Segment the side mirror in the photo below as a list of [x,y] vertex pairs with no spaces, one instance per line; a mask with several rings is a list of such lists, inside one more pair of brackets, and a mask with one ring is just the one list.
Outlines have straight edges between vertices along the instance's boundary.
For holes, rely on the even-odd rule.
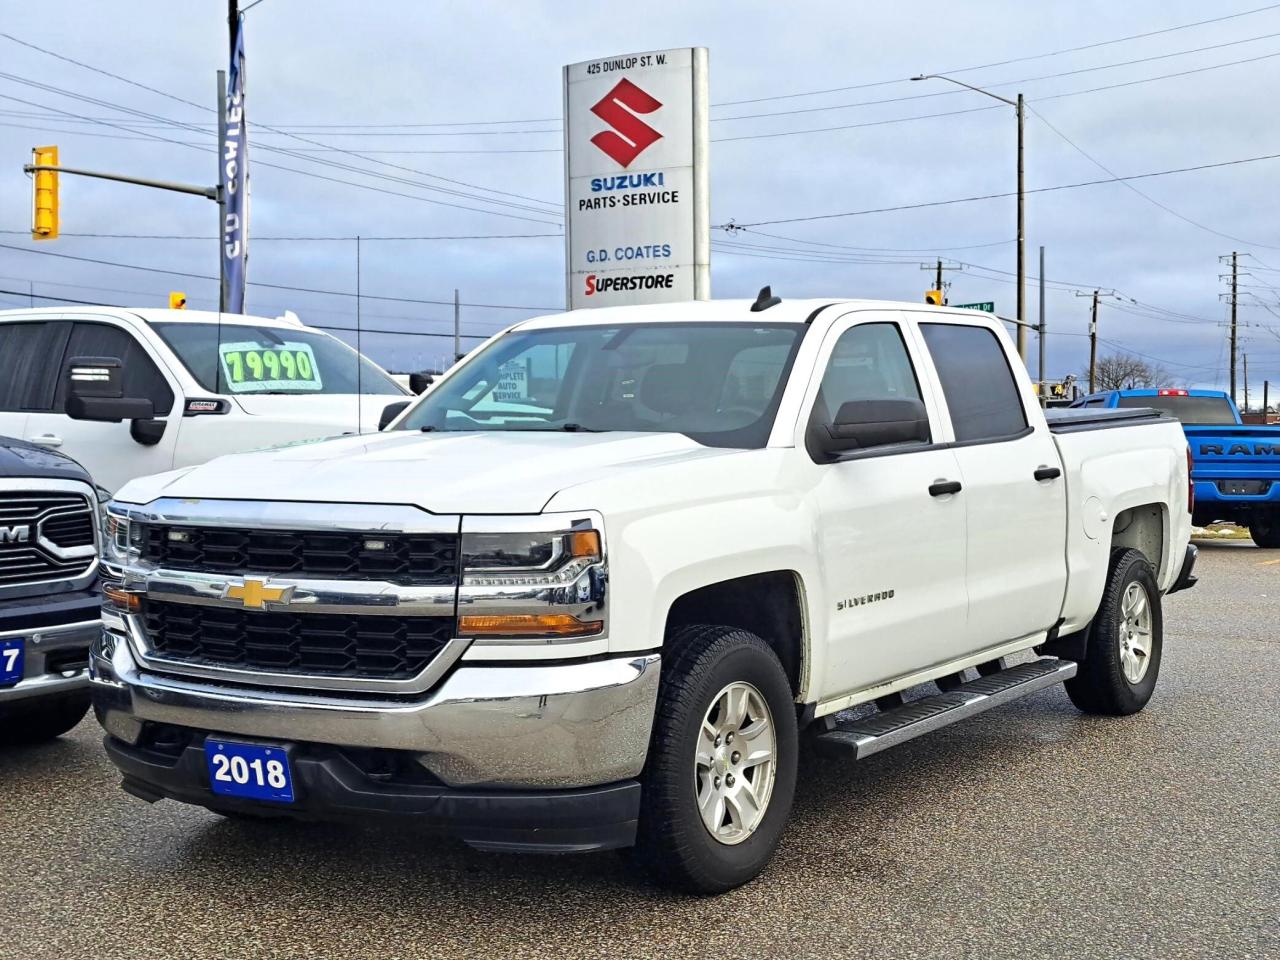
[[120,422],[124,420],[151,420],[154,416],[154,405],[149,398],[123,398],[121,361],[116,358],[89,358],[81,357],[70,360],[65,373],[66,383],[65,413],[73,419],[106,422]]
[[404,400],[390,403],[385,406],[380,416],[378,427],[379,431],[385,430],[388,425],[397,417],[410,405],[411,401]]
[[814,440],[821,453],[830,461],[844,454],[882,446],[912,443],[927,443],[930,435],[926,408],[921,401],[912,399],[852,400],[841,405],[833,423],[818,426]]
[[409,389],[415,394],[422,394],[434,381],[434,376],[425,372],[417,372],[409,374]]

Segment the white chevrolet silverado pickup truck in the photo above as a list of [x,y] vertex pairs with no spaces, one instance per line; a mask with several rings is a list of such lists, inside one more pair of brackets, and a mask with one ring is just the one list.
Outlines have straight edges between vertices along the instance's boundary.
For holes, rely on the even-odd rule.
[[523,321],[487,342],[380,432],[239,455],[127,484],[109,505],[103,635],[90,656],[94,706],[127,792],[150,802],[170,797],[234,817],[363,818],[373,813],[411,817],[483,849],[571,852],[624,847],[663,881],[698,892],[723,891],[758,875],[777,846],[792,804],[801,736],[820,749],[856,759],[1058,682],[1086,713],[1130,715],[1149,701],[1161,666],[1161,595],[1193,584],[1187,447],[1179,423],[1148,410],[1072,411],[1047,422],[1000,322],[979,312],[869,301],[781,302],[764,290],[760,299],[581,311]]

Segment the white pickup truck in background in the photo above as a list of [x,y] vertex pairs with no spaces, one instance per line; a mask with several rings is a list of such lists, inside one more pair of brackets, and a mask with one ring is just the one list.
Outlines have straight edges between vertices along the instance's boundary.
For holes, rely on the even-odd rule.
[[[0,386],[0,434],[57,450],[82,464],[101,487],[113,492],[130,479],[207,461],[222,454],[249,450],[291,441],[376,430],[386,400],[409,395],[381,369],[329,334],[307,327],[291,316],[276,319],[182,310],[81,307],[0,311],[0,356],[12,378]],[[119,360],[124,397],[139,401],[135,416],[116,421],[73,418],[67,412],[66,363],[79,357]]]
[[1161,595],[1193,584],[1187,446],[1178,423],[1150,411],[1066,411],[1047,422],[999,321],[972,311],[857,300],[780,302],[763,290],[760,299],[581,311],[520,322],[450,370],[382,433],[232,457],[126,485],[110,504],[104,632],[90,659],[95,708],[126,790],[151,802],[169,797],[235,816],[357,817],[406,814],[484,849],[574,851],[633,846],[636,858],[667,883],[704,892],[722,891],[755,877],[771,858],[792,807],[800,736],[833,753],[857,758],[1061,681],[1080,710],[1122,716],[1144,707],[1161,669]]

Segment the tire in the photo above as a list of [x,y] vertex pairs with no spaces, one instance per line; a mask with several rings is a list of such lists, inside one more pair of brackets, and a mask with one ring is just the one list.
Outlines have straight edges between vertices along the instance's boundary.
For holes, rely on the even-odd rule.
[[65,734],[79,724],[89,710],[90,698],[88,691],[27,702],[20,701],[9,707],[0,706],[0,745],[28,745],[44,742]]
[[1280,514],[1273,513],[1268,515],[1254,517],[1249,524],[1249,531],[1253,540],[1258,547],[1272,549],[1280,548]]
[[[642,803],[633,858],[663,885],[705,894],[721,893],[752,880],[762,872],[777,849],[794,798],[798,745],[795,706],[786,673],[776,655],[760,637],[741,629],[710,625],[678,627],[666,640],[672,655],[664,662],[650,750],[642,778]],[[732,751],[735,732],[742,734],[736,742],[752,744],[757,753],[764,753],[769,726],[773,734],[773,763],[751,764],[741,751]],[[699,795],[707,799],[708,819],[718,821],[721,838],[714,836],[699,807]],[[727,710],[728,696],[746,705],[745,722],[734,721],[735,710]],[[763,793],[763,811],[751,812],[750,799]],[[725,729],[716,741],[703,731]],[[708,765],[699,764],[699,756],[713,761]]]
[[[1139,550],[1120,548],[1113,551],[1100,607],[1089,628],[1085,644],[1085,657],[1079,664],[1077,675],[1065,683],[1066,692],[1075,706],[1085,713],[1117,716],[1135,714],[1150,700],[1158,678],[1162,652],[1162,620],[1161,597],[1152,567]],[[1140,595],[1146,604],[1145,638],[1141,617],[1128,616],[1135,610],[1132,598]],[[1140,657],[1137,652],[1144,647],[1146,653]]]

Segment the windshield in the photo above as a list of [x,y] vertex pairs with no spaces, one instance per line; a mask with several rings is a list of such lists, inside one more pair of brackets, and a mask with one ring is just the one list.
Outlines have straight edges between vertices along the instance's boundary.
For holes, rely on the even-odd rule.
[[753,448],[765,445],[788,373],[806,326],[798,324],[674,324],[575,327],[512,332],[494,342],[424,397],[399,428],[447,431],[525,431],[529,430],[679,432],[705,445]]
[[1199,425],[1237,425],[1237,421],[1226,397],[1166,395],[1145,397],[1135,396],[1122,396],[1118,398],[1117,406],[1127,408],[1148,407],[1179,420],[1184,424]]
[[403,391],[385,372],[340,341],[326,334],[293,328],[237,324],[216,324],[174,322],[151,325],[203,388],[221,394],[346,394],[405,395]]

